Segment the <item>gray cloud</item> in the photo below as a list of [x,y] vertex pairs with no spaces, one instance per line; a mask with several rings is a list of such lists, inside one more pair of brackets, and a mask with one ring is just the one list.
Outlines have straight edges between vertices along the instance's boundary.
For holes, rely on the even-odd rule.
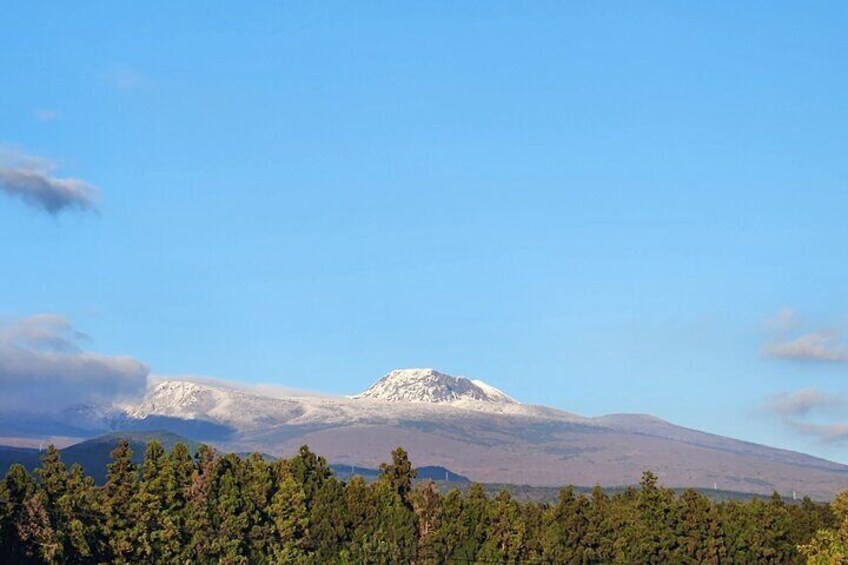
[[95,210],[99,192],[96,187],[82,180],[70,178],[60,178],[53,175],[55,167],[52,163],[44,159],[27,155],[17,152],[7,152],[0,156],[0,191],[10,197],[18,197],[29,205],[55,215],[63,210],[75,208],[82,211]]
[[771,340],[763,347],[763,354],[768,357],[787,360],[809,362],[842,363],[848,362],[848,343],[844,340],[842,331],[835,329],[824,329],[803,332],[798,330],[802,325],[801,319],[793,308],[784,307],[777,314],[765,322],[765,327],[771,335]]
[[845,395],[828,394],[820,392],[814,388],[807,388],[797,391],[780,393],[772,396],[763,407],[764,411],[772,414],[778,418],[782,424],[797,433],[814,437],[824,443],[841,443],[848,440],[848,423],[838,422],[822,422],[828,418],[822,418],[830,412],[830,417],[837,416],[844,416],[848,407]]
[[815,410],[840,406],[844,400],[840,397],[822,393],[813,388],[808,388],[788,393],[784,392],[774,395],[765,405],[766,410],[775,414],[784,419],[802,417],[806,416]]
[[800,421],[793,421],[788,424],[798,432],[807,435],[815,437],[825,443],[837,444],[845,442],[848,438],[848,423],[841,423],[823,424]]
[[800,361],[843,363],[848,362],[848,346],[845,342],[841,332],[833,330],[823,330],[773,342],[767,345],[764,351],[767,356],[783,359]]
[[76,331],[65,318],[53,314],[41,314],[4,323],[0,327],[0,391],[0,409],[7,410],[38,412],[56,411],[75,405],[132,398],[143,394],[147,387],[148,367],[132,358],[125,356],[110,356],[82,351],[80,344],[86,340],[85,335]]

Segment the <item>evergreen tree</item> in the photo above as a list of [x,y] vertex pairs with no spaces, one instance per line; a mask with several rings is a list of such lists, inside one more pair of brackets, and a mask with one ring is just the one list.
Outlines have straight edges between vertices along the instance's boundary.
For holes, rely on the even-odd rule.
[[591,563],[608,563],[612,561],[614,553],[614,531],[610,517],[611,509],[610,497],[598,486],[594,486],[589,506],[585,511],[586,515],[586,530],[583,542],[585,560]]
[[68,477],[67,469],[61,459],[59,451],[51,443],[41,457],[41,463],[34,473],[37,477],[40,493],[28,504],[28,511],[31,522],[32,531],[40,532],[37,543],[42,544],[40,552],[43,559],[48,562],[59,562],[64,560],[67,551],[69,526],[66,520],[66,516],[61,510],[60,502],[67,495]]
[[62,544],[59,534],[52,524],[47,509],[47,498],[44,490],[40,490],[25,501],[22,520],[18,525],[20,538],[28,548],[28,556],[35,557],[38,562],[53,564],[62,562]]
[[776,492],[768,502],[757,500],[752,501],[748,508],[751,520],[751,526],[748,530],[747,539],[751,556],[759,563],[772,564],[789,562],[795,553],[795,549],[789,536],[790,529],[789,522],[789,516],[785,504]]
[[21,525],[25,523],[27,519],[26,502],[32,498],[36,490],[36,484],[22,465],[14,464],[10,468],[3,482],[2,494],[4,498],[3,526],[0,532],[4,537],[0,540],[0,563],[25,563],[35,559],[38,554],[27,542],[26,536],[22,536]]
[[465,494],[455,488],[443,496],[431,480],[413,487],[414,469],[405,451],[397,449],[377,480],[369,484],[358,476],[345,485],[334,477],[325,460],[303,447],[294,458],[268,463],[256,453],[243,460],[232,454],[218,457],[212,449],[202,445],[194,461],[183,444],[168,453],[156,441],[148,444],[139,474],[128,442],[122,440],[113,452],[104,487],[96,487],[78,464],[67,470],[55,448],[47,449],[33,479],[20,465],[12,466],[0,485],[0,563],[290,563],[298,565],[336,564],[535,563],[799,563],[804,556],[812,563],[848,563],[848,493],[840,494],[830,506],[806,500],[789,506],[776,494],[769,499],[716,504],[691,489],[679,496],[660,486],[655,475],[646,472],[639,488],[629,487],[611,497],[596,487],[589,498],[571,488],[561,489],[556,503],[519,502],[506,490],[490,500],[481,485],[473,484]]
[[0,482],[0,562],[5,562],[7,551],[11,549],[14,538],[13,534],[15,527],[13,520],[14,506],[10,499],[10,495],[7,489],[5,480]]
[[66,526],[68,563],[97,563],[98,556],[106,554],[107,541],[105,533],[105,519],[100,498],[100,492],[94,485],[93,479],[85,474],[83,468],[78,464],[73,464],[70,469],[65,496],[60,499],[58,503],[63,517],[62,522]]
[[406,451],[399,447],[392,452],[392,463],[384,463],[380,465],[381,476],[380,480],[387,483],[391,489],[407,507],[411,509],[411,505],[410,494],[412,490],[412,481],[417,477],[417,472],[413,467]]
[[107,539],[110,558],[116,563],[126,563],[133,559],[137,544],[134,538],[134,528],[138,515],[138,506],[134,504],[138,485],[138,470],[132,460],[133,452],[128,441],[122,438],[111,454],[112,462],[107,465],[107,478],[103,490],[103,509],[105,516],[104,533]]
[[62,461],[59,450],[51,443],[42,455],[40,459],[41,462],[40,467],[36,468],[34,473],[38,481],[40,488],[44,493],[48,512],[51,514],[51,518],[55,520],[56,506],[59,499],[66,494],[68,475],[66,467]]
[[248,564],[248,544],[249,518],[246,501],[243,496],[243,480],[241,462],[235,454],[227,454],[217,460],[213,473],[210,494],[211,528],[214,533],[211,537],[210,543],[213,559],[230,564]]
[[545,527],[545,514],[548,509],[548,505],[538,503],[533,501],[529,501],[523,504],[519,504],[522,514],[522,520],[524,524],[525,532],[525,550],[526,560],[530,562],[538,562],[543,559],[543,531]]
[[153,441],[147,444],[141,471],[142,480],[133,500],[134,520],[132,527],[132,537],[134,541],[134,557],[138,560],[149,562],[163,562],[165,553],[163,541],[165,537],[165,514],[169,506],[166,490],[169,471],[167,454],[158,441]]
[[801,544],[798,549],[807,559],[808,565],[840,565],[848,563],[848,491],[843,491],[837,495],[831,505],[833,516],[836,522],[836,528],[819,530],[809,542]]
[[[181,553],[181,561],[191,563],[204,563],[212,561],[215,556],[211,538],[214,531],[212,522],[213,488],[213,481],[217,462],[214,450],[208,446],[201,445],[196,455],[196,462],[191,471],[190,481],[186,492],[184,529],[187,542]],[[174,471],[175,482],[178,479],[179,473],[175,464]]]
[[476,542],[471,546],[467,541],[472,539],[474,533],[467,515],[465,502],[461,492],[457,489],[452,489],[442,499],[442,516],[437,530],[438,534],[438,542],[436,546],[440,551],[437,562],[442,563],[449,561],[469,561],[477,554],[477,546]]
[[719,517],[713,506],[707,498],[690,489],[684,492],[680,499],[682,509],[679,530],[681,535],[680,556],[682,562],[693,563],[710,563],[718,565],[723,561],[723,537]]
[[489,509],[490,503],[483,487],[478,483],[474,483],[470,488],[463,505],[463,512],[465,520],[465,531],[467,536],[460,549],[463,559],[477,559],[481,554],[483,546],[486,541],[489,531],[491,513]]
[[674,493],[667,489],[658,488],[657,477],[647,470],[643,475],[637,500],[636,510],[638,518],[632,530],[633,537],[631,538],[632,548],[631,558],[640,562],[664,564],[680,561],[676,532],[678,519],[678,508],[674,500]]
[[271,553],[270,548],[274,527],[268,512],[271,501],[273,485],[271,471],[269,466],[259,453],[254,453],[242,462],[243,474],[243,481],[242,496],[244,501],[248,524],[247,541],[247,557],[251,563],[266,563]]
[[273,525],[273,533],[270,549],[270,555],[279,563],[307,563],[307,542],[308,512],[305,502],[306,496],[302,488],[286,470],[284,465],[275,467],[280,474],[277,478],[277,487],[272,499],[268,512]]
[[310,451],[308,447],[304,444],[299,450],[297,455],[286,461],[286,463],[292,476],[303,488],[306,498],[307,507],[311,509],[313,501],[315,500],[316,494],[325,481],[332,477],[332,471],[324,458],[318,456]]
[[442,498],[433,480],[426,480],[413,492],[412,501],[418,524],[418,557],[420,563],[425,564],[443,562],[445,553],[444,543],[441,537],[441,528],[443,517],[443,503]]
[[328,561],[338,554],[345,541],[348,529],[348,514],[346,505],[345,486],[334,477],[330,476],[323,482],[315,493],[309,513],[309,537],[312,541],[315,555],[319,563]]
[[185,445],[181,443],[177,443],[174,448],[161,463],[161,485],[156,488],[161,489],[159,496],[161,509],[160,518],[160,527],[158,531],[158,551],[163,561],[168,562],[175,562],[183,555],[190,539],[186,522],[188,511],[188,496],[191,488],[192,474],[195,466]]
[[293,478],[303,491],[305,497],[304,502],[307,509],[309,526],[306,531],[305,548],[311,553],[327,553],[327,547],[336,544],[344,529],[344,522],[338,523],[338,508],[327,508],[333,505],[340,504],[344,497],[338,489],[332,471],[324,458],[316,455],[305,445],[299,449],[298,454],[285,462],[288,474]]
[[489,509],[489,526],[486,539],[481,548],[480,557],[484,560],[508,564],[521,564],[527,557],[527,545],[526,526],[522,519],[519,505],[512,497],[508,491],[501,491],[495,498]]
[[545,512],[542,539],[543,554],[545,558],[556,563],[581,563],[590,559],[591,554],[586,542],[587,531],[589,526],[588,509],[588,503],[583,496],[575,496],[572,486],[560,491],[558,502]]
[[417,543],[418,533],[417,518],[412,509],[408,491],[405,500],[401,493],[405,492],[400,486],[403,481],[401,473],[396,473],[393,465],[385,465],[383,473],[377,481],[368,487],[368,497],[375,510],[371,520],[361,525],[363,534],[359,541],[359,553],[354,555],[354,559],[372,563],[392,563],[411,562],[417,556]]

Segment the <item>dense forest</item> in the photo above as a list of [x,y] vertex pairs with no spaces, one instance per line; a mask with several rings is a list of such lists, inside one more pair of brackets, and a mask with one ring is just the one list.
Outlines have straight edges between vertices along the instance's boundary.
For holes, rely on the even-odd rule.
[[368,482],[357,476],[346,482],[336,479],[325,460],[304,447],[293,458],[268,462],[257,454],[244,458],[231,454],[221,456],[203,445],[194,456],[180,443],[169,453],[157,442],[148,443],[142,465],[133,464],[131,446],[123,440],[112,453],[105,484],[97,486],[78,464],[68,469],[55,448],[48,448],[32,476],[21,465],[12,466],[0,485],[0,563],[331,563],[381,564],[496,563],[804,563],[842,563],[848,538],[848,496],[841,495],[830,505],[803,500],[800,504],[786,504],[777,494],[768,500],[714,502],[692,490],[679,495],[658,485],[655,475],[645,473],[640,485],[611,495],[597,487],[588,497],[564,487],[555,503],[518,502],[506,491],[490,498],[480,485],[442,493],[431,481],[415,481],[415,471],[404,449],[395,450],[376,481]]

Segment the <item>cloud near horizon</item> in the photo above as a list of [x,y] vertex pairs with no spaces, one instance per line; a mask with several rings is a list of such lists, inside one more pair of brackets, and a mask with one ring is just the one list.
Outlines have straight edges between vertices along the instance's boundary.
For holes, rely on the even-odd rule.
[[12,198],[18,198],[28,205],[54,215],[68,209],[76,209],[82,211],[97,211],[96,203],[99,197],[99,190],[93,185],[83,180],[71,178],[61,178],[54,176],[55,164],[45,159],[15,151],[0,154],[0,191]]
[[767,345],[764,350],[765,354],[770,357],[798,361],[837,363],[848,363],[848,343],[845,343],[842,332],[834,330],[823,330],[805,334],[792,338],[773,342]]
[[825,443],[840,444],[848,440],[848,423],[840,423],[824,424],[796,421],[791,424],[796,431],[802,434],[815,437]]
[[818,409],[836,407],[844,401],[841,397],[822,393],[814,388],[807,388],[792,392],[784,392],[774,395],[766,402],[765,409],[783,418],[790,418],[803,417]]
[[811,387],[791,392],[782,392],[774,395],[767,400],[763,407],[764,411],[777,417],[782,424],[800,434],[814,437],[825,443],[841,443],[848,440],[848,423],[840,422],[823,423],[819,420],[813,422],[813,418],[829,411],[844,414],[848,411],[848,404],[845,395],[823,393]]
[[0,388],[4,392],[0,397],[0,410],[25,410],[31,412],[51,412],[81,404],[133,398],[142,395],[146,390],[149,371],[147,366],[129,356],[110,356],[83,351],[79,345],[87,340],[87,336],[75,330],[66,318],[53,314],[40,314],[0,324]]
[[833,363],[848,363],[848,345],[841,330],[835,329],[823,329],[800,333],[796,330],[802,325],[797,312],[791,308],[783,308],[773,317],[766,321],[766,328],[773,333],[773,337],[763,348],[763,354],[768,357],[779,359],[804,362]]

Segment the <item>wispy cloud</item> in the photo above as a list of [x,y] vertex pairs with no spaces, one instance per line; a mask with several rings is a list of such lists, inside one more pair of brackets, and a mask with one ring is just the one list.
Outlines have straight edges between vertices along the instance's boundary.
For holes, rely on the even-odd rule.
[[38,412],[49,412],[77,405],[135,397],[144,393],[147,385],[148,367],[128,356],[111,356],[82,351],[81,345],[88,339],[85,335],[75,330],[68,320],[56,314],[41,314],[10,321],[0,324],[0,394],[0,410],[28,410]]
[[67,319],[59,315],[53,314],[39,314],[19,319],[0,326],[0,341],[11,343],[24,348],[47,351],[75,353],[80,351],[78,342],[90,340],[88,336],[81,332],[75,330]]
[[36,119],[41,122],[50,122],[55,121],[61,118],[61,113],[55,109],[43,108],[39,108],[41,109],[36,109],[33,113]]
[[790,360],[801,361],[842,363],[848,362],[848,344],[845,343],[842,332],[834,330],[822,330],[767,344],[764,350],[765,354],[771,357]]
[[841,330],[831,328],[802,332],[797,331],[802,325],[796,310],[789,308],[784,308],[774,317],[766,321],[766,328],[773,334],[771,339],[763,348],[763,354],[769,357],[786,360],[810,362],[841,363],[848,363],[848,345]]
[[822,393],[812,387],[796,391],[779,393],[773,396],[766,402],[765,409],[783,418],[792,418],[803,417],[818,409],[835,407],[840,405],[845,401],[842,397]]
[[825,443],[844,443],[848,438],[848,423],[821,424],[817,423],[798,421],[791,421],[790,426],[798,432],[802,434],[812,436]]
[[112,68],[108,75],[110,83],[116,88],[120,90],[139,90],[149,88],[152,84],[150,78],[137,69],[125,64],[119,64]]
[[801,321],[796,309],[789,307],[783,307],[773,316],[765,321],[765,325],[768,330],[782,334],[793,330],[801,325]]
[[814,388],[807,388],[792,392],[784,392],[773,395],[763,405],[763,410],[778,418],[783,425],[797,433],[815,438],[824,443],[841,443],[848,440],[848,423],[840,421],[826,421],[834,418],[845,417],[848,412],[848,399],[845,395],[824,393]]
[[10,197],[21,199],[26,204],[54,215],[68,209],[75,209],[83,211],[96,211],[96,202],[99,197],[99,191],[94,185],[79,179],[58,177],[54,175],[55,165],[49,160],[15,151],[8,150],[0,153],[0,191]]
[[[783,425],[797,433],[814,437],[825,443],[840,443],[848,440],[848,422],[838,420],[848,418],[848,395],[824,393],[811,386],[797,391],[778,393],[767,399],[761,409],[778,418]],[[783,308],[774,316],[766,321],[765,326],[771,337],[762,350],[763,355],[776,359],[812,363],[848,363],[848,345],[841,330],[832,328],[828,329],[807,330],[795,309]]]

